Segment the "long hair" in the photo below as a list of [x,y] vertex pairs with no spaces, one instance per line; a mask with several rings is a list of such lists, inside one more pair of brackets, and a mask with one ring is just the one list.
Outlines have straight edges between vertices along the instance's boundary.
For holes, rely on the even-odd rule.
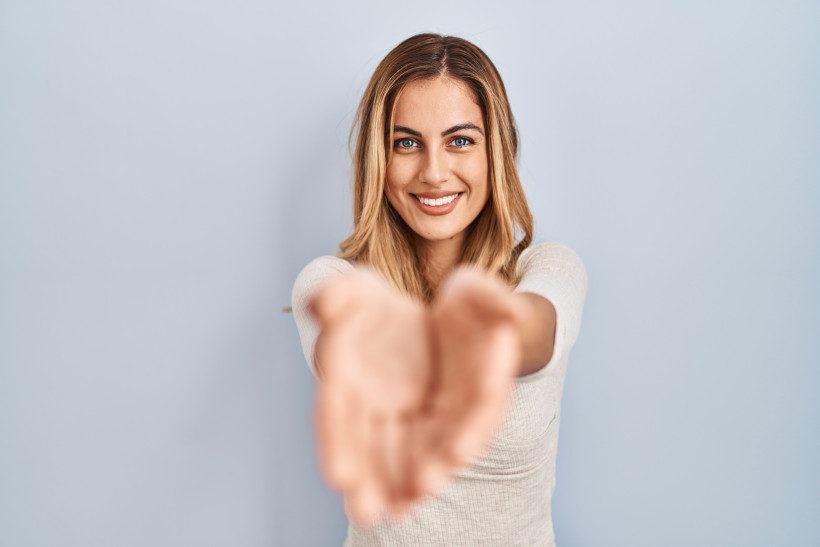
[[353,164],[354,229],[352,234],[340,243],[340,257],[373,267],[399,290],[422,302],[430,303],[434,295],[425,277],[413,233],[384,195],[386,168],[392,152],[393,122],[398,95],[409,82],[445,76],[462,81],[471,89],[482,111],[487,137],[487,151],[489,171],[489,198],[484,208],[469,228],[461,262],[498,274],[512,284],[517,283],[516,262],[521,253],[532,241],[533,221],[517,171],[518,135],[504,85],[495,66],[482,50],[464,39],[434,34],[419,34],[404,41],[387,54],[375,70],[359,105],[351,136],[355,141]]

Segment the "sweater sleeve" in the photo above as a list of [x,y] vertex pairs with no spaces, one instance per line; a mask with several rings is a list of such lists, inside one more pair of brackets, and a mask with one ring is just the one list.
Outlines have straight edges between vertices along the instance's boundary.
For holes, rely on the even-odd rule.
[[314,349],[319,330],[317,323],[308,310],[308,304],[313,291],[329,278],[352,270],[354,266],[346,260],[333,256],[323,256],[315,259],[307,265],[303,269],[297,277],[292,290],[291,302],[294,318],[299,334],[304,355],[310,369],[314,376],[318,378],[314,357]]
[[522,276],[515,292],[527,292],[537,294],[546,298],[552,303],[556,311],[555,341],[552,357],[545,367],[531,374],[518,379],[527,381],[540,377],[554,363],[559,362],[566,357],[577,339],[581,323],[582,311],[585,300],[588,282],[585,268],[579,256],[567,246],[559,243],[544,243],[531,246],[525,250],[519,258],[517,267]]

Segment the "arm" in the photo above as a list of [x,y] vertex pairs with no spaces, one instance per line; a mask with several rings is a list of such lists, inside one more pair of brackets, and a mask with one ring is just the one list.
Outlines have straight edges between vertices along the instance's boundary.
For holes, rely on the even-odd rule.
[[556,310],[552,303],[545,297],[532,293],[513,293],[513,310],[517,335],[521,345],[521,355],[520,364],[517,371],[517,376],[525,376],[543,369],[551,359],[553,354],[555,338]]
[[294,290],[293,306],[306,357],[318,378],[315,420],[321,467],[328,483],[343,493],[350,518],[361,523],[371,522],[384,512],[401,513],[416,500],[440,489],[456,469],[481,452],[502,420],[520,358],[520,347],[514,328],[510,288],[494,276],[463,270],[451,276],[447,289],[429,310],[396,291],[371,271],[351,268],[349,272],[327,277],[318,283],[304,281],[322,276],[301,275]]
[[315,356],[315,347],[320,328],[318,322],[310,312],[309,307],[311,299],[317,289],[330,279],[346,272],[354,271],[353,265],[343,259],[333,256],[323,256],[315,259],[303,268],[294,283],[291,298],[294,320],[297,326],[304,355],[310,369],[315,377],[319,378],[320,372],[317,366]]
[[523,252],[518,262],[518,269],[522,279],[514,292],[517,297],[516,310],[516,323],[522,345],[522,360],[518,376],[523,376],[537,372],[566,355],[572,347],[578,335],[588,284],[586,270],[579,256],[567,246],[559,243],[544,243],[531,246]]
[[534,376],[568,351],[577,335],[587,278],[577,255],[563,245],[551,244],[532,246],[518,259],[522,278],[515,292],[495,277],[468,270],[458,270],[447,281],[432,309],[424,310],[366,271],[357,271],[345,261],[308,265],[294,286],[293,307],[306,359],[321,380],[317,393],[316,424],[322,465],[328,482],[343,492],[353,520],[370,521],[384,509],[400,512],[412,501],[437,489],[454,468],[466,463],[482,450],[501,421],[515,376]]

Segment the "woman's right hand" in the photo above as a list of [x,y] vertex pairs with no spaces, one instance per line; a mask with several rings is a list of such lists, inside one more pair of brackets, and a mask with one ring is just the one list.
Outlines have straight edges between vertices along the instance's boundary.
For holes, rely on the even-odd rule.
[[422,307],[387,285],[377,274],[365,269],[359,269],[329,281],[313,296],[311,310],[321,326],[315,352],[320,379],[315,417],[321,465],[327,481],[343,492],[348,512],[353,520],[363,523],[372,522],[386,510],[397,513],[417,496],[414,471],[418,457],[416,438],[424,420],[424,406],[429,397],[432,376],[427,316]]

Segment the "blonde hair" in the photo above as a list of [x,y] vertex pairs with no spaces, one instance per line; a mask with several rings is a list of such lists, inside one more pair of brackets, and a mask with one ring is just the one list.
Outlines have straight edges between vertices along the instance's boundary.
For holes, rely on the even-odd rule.
[[499,274],[511,284],[517,283],[516,262],[521,253],[532,241],[533,221],[517,171],[518,135],[504,85],[495,66],[482,50],[464,39],[434,34],[419,34],[404,41],[387,54],[376,69],[360,102],[351,136],[356,141],[353,161],[354,229],[352,234],[340,243],[340,257],[373,267],[400,291],[423,302],[430,302],[434,295],[426,279],[415,243],[414,234],[389,202],[384,192],[386,169],[392,149],[392,132],[396,101],[401,91],[409,82],[445,76],[462,81],[472,90],[482,111],[487,138],[490,196],[484,208],[469,228],[461,261],[487,271]]

